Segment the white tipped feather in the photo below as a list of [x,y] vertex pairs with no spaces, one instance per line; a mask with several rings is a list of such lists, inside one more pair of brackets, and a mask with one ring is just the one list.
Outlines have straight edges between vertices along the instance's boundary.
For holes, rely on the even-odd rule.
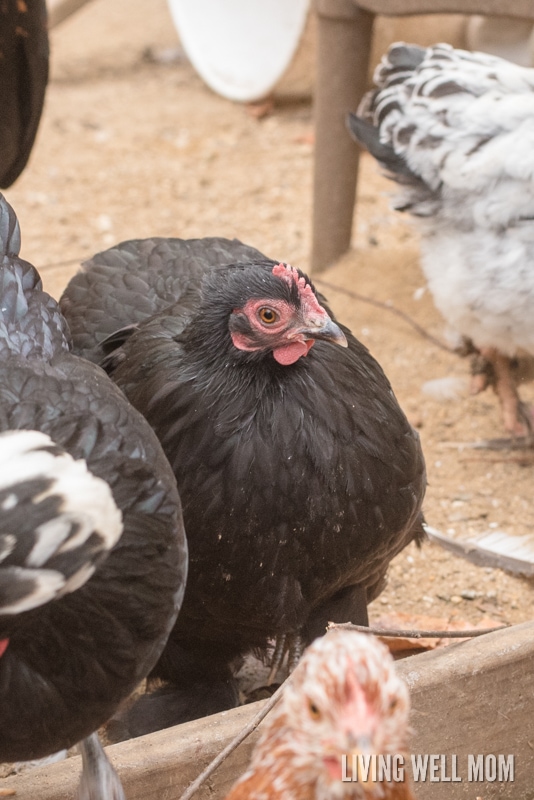
[[0,538],[0,563],[10,555],[13,551],[15,547],[16,543],[16,537],[12,534],[3,534]]
[[15,507],[17,503],[17,498],[15,494],[9,494],[0,504],[0,510],[9,510]]
[[[0,491],[15,487],[17,483],[43,478],[51,481],[51,485],[32,500],[36,504],[54,495],[61,498],[61,514],[39,528],[39,540],[30,554],[29,564],[39,566],[49,557],[50,551],[47,542],[51,542],[54,550],[64,551],[78,547],[88,539],[92,532],[97,532],[105,549],[111,549],[122,533],[122,516],[113,499],[111,490],[107,483],[90,473],[84,460],[75,460],[66,452],[50,452],[49,448],[59,449],[49,437],[39,431],[8,431],[0,435]],[[80,526],[76,533],[68,538],[74,520]],[[13,507],[16,503],[11,501]]]
[[0,598],[2,594],[2,584],[9,582],[13,585],[20,584],[27,584],[30,588],[27,593],[12,602],[6,602],[0,605],[0,614],[17,614],[45,604],[56,597],[65,586],[65,576],[54,570],[41,569],[37,570],[20,567],[3,567],[0,573]]
[[[35,431],[10,431],[0,435],[0,492],[7,494],[0,506],[0,613],[13,614],[44,604],[53,598],[76,590],[91,577],[103,552],[109,551],[119,539],[122,532],[122,517],[107,483],[90,472],[84,460],[77,460],[54,443],[48,435]],[[15,552],[18,538],[26,535],[31,546],[22,563],[14,563],[10,555]],[[24,530],[3,530],[17,510],[24,515]],[[45,482],[48,486],[31,497],[27,498],[28,484],[31,480]],[[49,560],[62,555],[62,570],[49,566]],[[68,553],[73,553],[71,573],[68,568]],[[46,501],[51,498],[56,500],[52,511]],[[26,498],[21,492],[26,483]],[[36,521],[32,528],[32,514]]]
[[94,573],[96,568],[94,564],[87,563],[71,576],[57,595],[60,596],[73,592],[85,584]]

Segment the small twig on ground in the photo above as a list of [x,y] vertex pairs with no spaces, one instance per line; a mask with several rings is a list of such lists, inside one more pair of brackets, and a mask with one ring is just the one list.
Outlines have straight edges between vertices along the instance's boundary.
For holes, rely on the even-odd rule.
[[504,625],[497,627],[483,629],[435,631],[419,630],[382,629],[357,625],[350,623],[336,623],[328,622],[328,630],[341,629],[352,630],[370,634],[377,636],[420,639],[421,638],[471,638],[490,633],[509,627],[508,625]]
[[420,335],[431,342],[439,348],[449,353],[458,354],[454,348],[450,347],[427,331],[406,313],[389,303],[377,300],[360,294],[328,282],[318,278],[313,281],[329,289],[340,292],[355,300],[367,303],[381,309],[384,309],[401,318],[415,330]]
[[260,723],[276,704],[280,698],[285,687],[290,680],[290,676],[284,682],[276,691],[265,703],[261,709],[256,715],[222,751],[218,754],[189,786],[184,793],[180,796],[179,800],[189,800],[198,790],[201,786],[230,754],[257,728]]

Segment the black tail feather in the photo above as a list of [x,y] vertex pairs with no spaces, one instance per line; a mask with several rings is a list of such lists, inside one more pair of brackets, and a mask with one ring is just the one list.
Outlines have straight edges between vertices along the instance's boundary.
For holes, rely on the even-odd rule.
[[396,153],[391,145],[381,142],[379,136],[379,129],[355,114],[350,113],[347,119],[347,127],[353,138],[360,144],[386,169],[394,176],[398,175],[419,180],[409,168],[403,158]]

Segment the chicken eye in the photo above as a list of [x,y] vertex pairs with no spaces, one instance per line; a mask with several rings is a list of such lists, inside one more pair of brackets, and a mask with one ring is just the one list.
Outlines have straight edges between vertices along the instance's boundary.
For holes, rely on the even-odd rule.
[[321,717],[321,713],[319,708],[312,702],[309,703],[309,708],[310,716],[315,720],[319,720]]
[[268,307],[261,307],[258,312],[260,320],[264,323],[268,325],[272,324],[276,322],[278,318],[278,314],[272,309]]
[[398,698],[393,698],[390,702],[389,706],[389,710],[391,711],[395,710],[398,705],[399,702]]

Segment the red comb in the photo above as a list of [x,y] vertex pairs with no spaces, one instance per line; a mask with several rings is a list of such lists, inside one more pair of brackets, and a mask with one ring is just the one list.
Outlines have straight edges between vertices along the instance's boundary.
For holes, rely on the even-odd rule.
[[273,275],[280,278],[290,285],[294,283],[297,287],[303,303],[310,309],[323,315],[326,313],[318,302],[315,294],[311,286],[307,283],[305,278],[299,274],[298,270],[289,264],[279,263],[273,267],[272,272]]

